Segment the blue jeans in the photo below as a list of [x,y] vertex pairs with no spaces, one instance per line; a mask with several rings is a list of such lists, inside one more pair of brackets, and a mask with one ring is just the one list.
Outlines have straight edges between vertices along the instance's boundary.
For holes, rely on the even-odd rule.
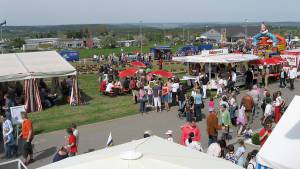
[[208,146],[213,143],[217,142],[217,136],[209,136],[208,141]]
[[179,100],[178,103],[179,101],[179,110],[185,111],[183,109],[185,104],[185,100],[183,101]]
[[195,111],[196,121],[202,121],[201,105],[202,104],[195,104]]
[[149,105],[153,105],[153,95],[148,95],[148,101]]
[[5,156],[9,158],[11,157],[16,153],[15,146],[14,144],[10,144],[9,146],[9,144],[5,144],[4,146],[5,150]]
[[140,100],[140,112],[142,113],[146,112],[145,103],[145,101],[141,99]]

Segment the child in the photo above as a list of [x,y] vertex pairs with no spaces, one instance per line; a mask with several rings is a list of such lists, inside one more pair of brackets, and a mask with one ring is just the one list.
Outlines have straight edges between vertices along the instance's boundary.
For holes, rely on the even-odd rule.
[[[7,158],[11,158],[15,153],[15,141],[12,133],[9,134],[4,137],[4,140],[5,150],[5,154]],[[9,129],[7,128],[6,127],[4,131],[5,133],[5,134],[9,132]]]
[[214,111],[214,101],[212,97],[211,97],[209,102],[208,105],[208,111],[210,112]]
[[71,123],[70,129],[71,128],[73,132],[73,134],[76,138],[76,145],[78,148],[79,140],[79,132],[77,128],[77,125],[75,123]]
[[172,130],[168,130],[165,134],[167,135],[167,140],[171,142],[174,142],[172,134],[174,132]]
[[226,160],[230,161],[235,164],[237,164],[237,160],[235,155],[234,146],[232,145],[228,145],[228,152],[225,157]]
[[239,140],[239,146],[235,154],[237,160],[237,164],[242,167],[244,166],[245,160],[244,155],[246,151],[246,146],[245,148],[244,142],[243,140]]
[[248,126],[244,132],[243,132],[245,140],[246,139],[251,139],[253,134],[253,132],[251,128],[249,127]]
[[68,142],[67,146],[69,149],[69,155],[70,157],[75,156],[77,152],[76,137],[75,137],[71,128],[68,128],[67,131],[68,136],[69,134],[68,138]]

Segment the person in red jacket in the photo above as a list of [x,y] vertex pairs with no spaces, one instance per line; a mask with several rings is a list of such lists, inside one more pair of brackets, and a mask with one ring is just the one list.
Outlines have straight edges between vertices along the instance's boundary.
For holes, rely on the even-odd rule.
[[100,88],[100,92],[104,93],[106,89],[106,84],[107,86],[106,80],[104,80],[100,83],[99,90]]
[[192,118],[191,122],[184,125],[181,129],[181,138],[180,143],[181,145],[185,145],[185,140],[189,138],[189,135],[192,131],[194,134],[193,142],[194,141],[198,141],[199,143],[201,139],[201,135],[200,130],[197,124],[196,123],[196,119],[194,118]]

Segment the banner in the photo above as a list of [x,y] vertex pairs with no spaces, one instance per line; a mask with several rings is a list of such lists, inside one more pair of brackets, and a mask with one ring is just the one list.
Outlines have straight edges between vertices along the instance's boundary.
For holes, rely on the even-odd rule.
[[20,106],[10,107],[11,115],[12,119],[12,123],[15,125],[22,124],[22,119],[23,121],[21,114],[21,112],[25,112],[25,108],[23,104],[22,106]]

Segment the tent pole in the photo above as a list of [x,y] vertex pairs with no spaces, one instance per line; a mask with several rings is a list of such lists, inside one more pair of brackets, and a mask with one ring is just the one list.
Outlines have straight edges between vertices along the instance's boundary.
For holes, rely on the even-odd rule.
[[211,81],[211,63],[209,63],[209,81]]

